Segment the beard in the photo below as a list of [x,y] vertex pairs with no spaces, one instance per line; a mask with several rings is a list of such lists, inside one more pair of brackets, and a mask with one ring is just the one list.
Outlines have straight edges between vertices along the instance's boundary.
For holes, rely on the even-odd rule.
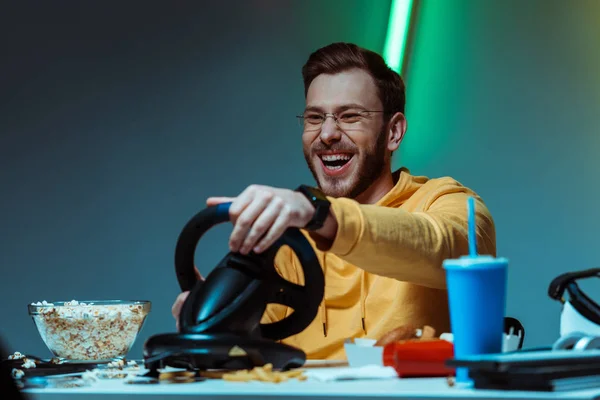
[[[381,131],[373,144],[360,152],[353,144],[345,144],[341,142],[337,142],[331,145],[327,145],[320,141],[316,142],[310,149],[304,149],[304,155],[308,166],[319,188],[325,195],[333,197],[342,197],[354,199],[367,190],[382,174],[386,165],[387,137],[386,133]],[[334,177],[326,175],[323,171],[319,161],[315,154],[322,151],[330,151],[349,152],[353,154],[353,158],[352,162],[356,164],[350,167],[355,170],[348,176]]]

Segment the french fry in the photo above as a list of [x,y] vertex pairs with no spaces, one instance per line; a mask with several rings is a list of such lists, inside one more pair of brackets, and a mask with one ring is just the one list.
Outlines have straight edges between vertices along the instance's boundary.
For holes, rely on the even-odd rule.
[[275,382],[274,377],[275,379],[276,375],[268,374],[266,370],[261,368],[254,368],[252,372],[253,372],[257,380],[263,381],[266,382]]
[[297,377],[302,375],[304,371],[299,369],[294,369],[296,370],[291,370],[283,372],[281,373],[283,374],[289,378]]
[[200,376],[205,378],[212,379],[222,379],[224,374],[228,373],[225,371],[200,371]]
[[194,377],[195,373],[191,371],[170,371],[168,372],[163,372],[159,374],[159,380],[163,380],[190,379]]
[[422,340],[431,339],[435,337],[436,330],[432,327],[427,325],[425,325],[422,330],[421,338]]
[[295,378],[299,380],[306,380],[306,376],[303,375],[303,370],[292,370],[283,372],[279,371],[273,371],[273,367],[272,364],[267,364],[261,367],[256,367],[251,370],[242,370],[229,373],[223,373],[221,376],[223,380],[239,382],[248,382],[253,380],[272,383],[280,383]]

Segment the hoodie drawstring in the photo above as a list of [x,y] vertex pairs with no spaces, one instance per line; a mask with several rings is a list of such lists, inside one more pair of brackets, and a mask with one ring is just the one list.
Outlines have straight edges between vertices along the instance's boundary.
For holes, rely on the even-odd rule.
[[[324,337],[327,337],[327,311],[325,303],[325,293],[324,293],[322,301],[320,305],[320,312],[322,325],[323,327],[323,331]],[[326,261],[327,253],[324,253],[323,264],[323,271],[325,278],[326,276],[327,263]]]
[[361,269],[361,288],[360,299],[361,305],[360,303],[361,311],[361,318],[362,328],[365,335],[367,334],[366,326],[365,322],[366,314],[366,286],[365,271]]
[[[366,285],[366,274],[364,270],[361,270],[360,274],[360,297],[361,319],[361,326],[363,331],[365,335],[367,334],[366,325],[366,294],[367,290]],[[327,337],[327,332],[328,328],[327,323],[327,310],[325,302],[325,294],[319,308],[320,317],[323,329],[324,337]],[[326,259],[327,257],[327,253],[324,253],[323,264],[323,272],[326,277],[327,263]]]

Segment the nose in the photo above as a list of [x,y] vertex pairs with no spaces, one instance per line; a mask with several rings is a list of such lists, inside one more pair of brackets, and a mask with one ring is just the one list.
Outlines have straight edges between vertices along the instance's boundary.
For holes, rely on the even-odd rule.
[[325,143],[329,145],[341,139],[341,133],[338,127],[336,122],[332,116],[329,116],[323,121],[320,134],[320,140]]

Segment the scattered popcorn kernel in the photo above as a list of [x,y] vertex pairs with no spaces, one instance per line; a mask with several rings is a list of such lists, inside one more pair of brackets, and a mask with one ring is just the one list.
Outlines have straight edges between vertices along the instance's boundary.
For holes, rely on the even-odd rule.
[[24,372],[20,369],[13,368],[12,371],[12,377],[15,379],[20,379],[24,376]]
[[21,359],[25,358],[25,356],[19,352],[14,352],[13,354],[8,356],[9,361],[10,360],[14,360]]
[[98,380],[96,373],[92,371],[86,370],[82,375],[82,379],[85,381],[91,381],[93,382]]

